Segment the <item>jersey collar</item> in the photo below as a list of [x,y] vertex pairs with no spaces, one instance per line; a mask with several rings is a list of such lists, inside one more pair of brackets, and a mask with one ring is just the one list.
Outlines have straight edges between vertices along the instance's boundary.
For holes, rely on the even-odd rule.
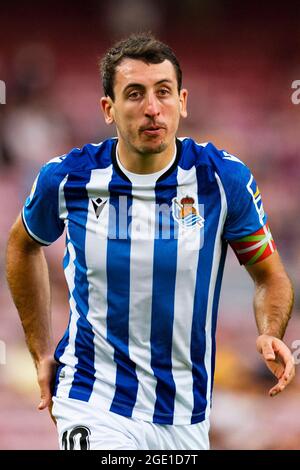
[[[117,173],[126,181],[133,183],[132,178],[131,180],[131,175],[137,176],[137,181],[139,176],[146,176],[145,180],[147,179],[147,175],[138,175],[130,174],[130,172],[126,172],[126,175],[118,163],[117,152],[117,147],[118,139],[115,139],[112,147],[111,156],[113,165]],[[182,147],[182,142],[176,138],[176,151],[175,158],[171,166],[166,168],[166,171],[161,174],[160,175],[155,182],[156,183],[163,180],[169,176],[177,167],[181,155]]]

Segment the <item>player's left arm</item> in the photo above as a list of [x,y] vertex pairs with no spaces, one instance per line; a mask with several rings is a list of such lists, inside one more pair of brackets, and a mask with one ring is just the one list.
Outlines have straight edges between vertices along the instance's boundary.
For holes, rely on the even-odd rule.
[[255,283],[254,308],[256,321],[259,333],[256,343],[258,351],[262,354],[264,360],[267,366],[276,377],[278,381],[276,385],[270,389],[269,395],[274,396],[284,390],[287,385],[291,382],[295,375],[295,368],[294,359],[290,350],[282,340],[292,311],[294,297],[292,284],[287,274],[277,251],[276,251],[261,261],[253,264],[245,265],[245,267]]
[[249,168],[235,156],[223,151],[218,155],[222,157],[219,161],[219,176],[226,194],[227,206],[227,214],[224,226],[223,235],[224,239],[228,241],[235,253],[240,263],[245,266],[255,284],[254,306],[256,321],[259,333],[257,340],[257,349],[262,355],[267,366],[279,381],[268,393],[272,396],[278,394],[290,383],[296,373],[292,353],[282,340],[291,314],[293,303],[293,288],[278,254],[267,220],[267,216],[264,210],[260,191],[254,177]]

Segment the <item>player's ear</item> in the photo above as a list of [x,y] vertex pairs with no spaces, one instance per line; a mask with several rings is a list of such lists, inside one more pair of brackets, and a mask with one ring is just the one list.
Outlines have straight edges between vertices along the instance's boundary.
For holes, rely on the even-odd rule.
[[186,118],[187,116],[187,101],[188,93],[187,89],[182,89],[181,88],[179,97],[180,105],[180,113],[181,117]]
[[112,124],[114,121],[113,104],[112,100],[109,96],[105,96],[100,99],[100,105],[104,115],[104,117],[106,124]]

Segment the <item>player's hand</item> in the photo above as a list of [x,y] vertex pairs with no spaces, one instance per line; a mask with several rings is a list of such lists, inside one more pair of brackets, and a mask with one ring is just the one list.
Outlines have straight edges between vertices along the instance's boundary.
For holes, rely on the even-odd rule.
[[295,364],[294,359],[290,350],[283,341],[275,337],[267,335],[260,335],[257,339],[256,343],[258,352],[261,353],[267,366],[278,380],[277,384],[269,390],[269,395],[272,397],[283,391],[286,387],[293,379],[295,375]]
[[48,408],[50,409],[52,404],[52,389],[55,376],[56,369],[57,367],[57,363],[53,357],[54,356],[47,356],[39,361],[36,365],[38,382],[40,389],[41,400],[38,406],[38,409],[41,410]]

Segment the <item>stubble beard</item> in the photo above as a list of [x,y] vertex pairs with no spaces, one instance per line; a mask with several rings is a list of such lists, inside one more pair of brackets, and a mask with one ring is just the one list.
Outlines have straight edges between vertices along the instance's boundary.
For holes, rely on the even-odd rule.
[[141,156],[142,155],[159,154],[166,150],[168,146],[166,142],[162,142],[158,144],[157,145],[157,146],[146,145],[142,145],[137,148],[136,147],[137,154],[138,152]]

